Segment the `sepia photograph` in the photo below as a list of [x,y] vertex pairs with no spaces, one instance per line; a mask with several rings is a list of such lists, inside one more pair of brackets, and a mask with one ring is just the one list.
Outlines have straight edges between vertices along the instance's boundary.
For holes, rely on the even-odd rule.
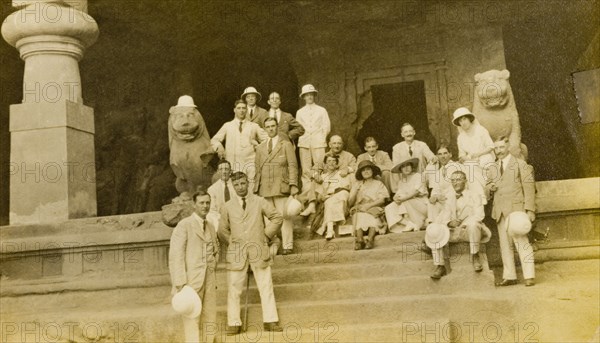
[[483,343],[600,343],[600,0],[0,0],[0,343],[179,342],[236,343]]

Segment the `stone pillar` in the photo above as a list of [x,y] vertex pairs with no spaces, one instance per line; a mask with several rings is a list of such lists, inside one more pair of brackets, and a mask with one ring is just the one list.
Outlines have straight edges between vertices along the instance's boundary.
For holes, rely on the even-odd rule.
[[19,224],[63,221],[69,219],[96,215],[96,201],[94,131],[93,109],[83,105],[81,83],[78,61],[83,57],[84,50],[95,42],[99,33],[97,23],[87,13],[87,0],[50,1],[13,1],[13,5],[20,9],[7,17],[2,26],[2,35],[8,43],[18,49],[21,57],[25,62],[22,104],[11,105],[9,130],[11,134],[10,179],[10,225]]

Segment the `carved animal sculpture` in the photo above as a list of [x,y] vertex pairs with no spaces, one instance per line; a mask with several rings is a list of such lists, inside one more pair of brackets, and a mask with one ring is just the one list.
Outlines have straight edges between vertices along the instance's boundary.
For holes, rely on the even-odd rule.
[[493,140],[505,135],[509,138],[510,150],[513,155],[522,158],[527,158],[527,149],[525,145],[521,143],[521,130],[519,117],[511,88],[509,82],[510,74],[508,70],[490,70],[485,72],[476,74],[474,78],[476,82],[473,107],[473,112],[479,121],[489,132]]
[[214,170],[209,164],[214,155],[214,152],[210,144],[210,137],[201,114],[195,107],[182,107],[172,106],[169,111],[168,130],[169,136],[170,158],[170,164],[173,171],[177,178],[175,184],[176,188],[180,194],[186,193],[190,195],[196,191],[197,187],[201,185],[206,188],[210,183]]

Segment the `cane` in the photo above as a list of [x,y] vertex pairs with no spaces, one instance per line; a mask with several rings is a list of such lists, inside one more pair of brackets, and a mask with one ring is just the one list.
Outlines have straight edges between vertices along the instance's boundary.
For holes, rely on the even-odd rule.
[[242,331],[246,333],[247,328],[248,308],[249,289],[250,277],[252,274],[251,269],[249,269],[248,272],[246,286],[245,305],[244,310],[244,314]]

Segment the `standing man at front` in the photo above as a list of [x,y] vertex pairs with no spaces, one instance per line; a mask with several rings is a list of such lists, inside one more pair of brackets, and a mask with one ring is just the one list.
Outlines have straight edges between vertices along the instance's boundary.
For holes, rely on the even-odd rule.
[[[227,159],[230,163],[233,171],[240,171],[245,172],[248,176],[248,181],[254,183],[255,169],[254,163],[255,157],[255,148],[259,143],[264,141],[267,137],[266,133],[261,129],[259,125],[246,119],[247,107],[243,100],[237,100],[234,104],[234,109],[235,117],[232,121],[226,122],[211,140],[211,144],[214,150],[218,153],[219,157]],[[225,141],[225,147],[221,144]]]
[[261,120],[268,112],[264,109],[257,105],[257,103],[261,98],[261,94],[257,91],[255,87],[247,87],[244,91],[240,98],[242,100],[247,103],[248,120],[261,126],[262,126]]
[[[319,173],[313,169],[314,164],[318,166],[322,163],[327,145],[327,136],[330,131],[330,120],[326,109],[316,104],[315,99],[317,91],[313,85],[307,84],[302,87],[302,91],[300,97],[304,99],[306,105],[297,111],[296,118],[305,130],[305,133],[299,137],[298,144],[300,156],[302,172],[302,176],[308,181],[314,176]],[[314,171],[316,174],[312,175]]]
[[[183,317],[185,336],[186,342],[213,342],[217,326],[216,321],[216,269],[218,258],[218,244],[217,235],[214,228],[206,218],[210,208],[211,198],[206,192],[200,191],[193,195],[195,210],[190,216],[183,219],[179,222],[173,231],[170,243],[169,256],[169,267],[172,284],[177,292],[181,291],[184,286],[188,286],[198,293],[202,304],[200,316],[195,318]],[[201,331],[204,339],[200,340]]]
[[[247,176],[241,172],[234,172],[231,177],[236,194],[222,209],[218,234],[221,239],[229,243],[227,254],[228,284],[228,297],[227,308],[228,326],[227,335],[235,335],[241,332],[242,323],[240,315],[240,296],[246,282],[248,266],[252,269],[260,295],[263,315],[264,330],[282,332],[283,330],[279,323],[274,294],[270,267],[272,260],[268,243],[276,234],[282,223],[282,217],[273,206],[267,200],[248,191],[248,183]],[[269,218],[269,224],[265,227],[263,216]]]
[[[268,117],[264,122],[264,127],[269,138],[258,146],[256,156],[257,179],[254,188],[255,193],[263,197],[273,205],[280,213],[284,213],[285,206],[289,195],[294,195],[298,194],[298,166],[293,145],[278,134],[278,128],[276,119]],[[293,249],[293,222],[289,219],[284,219],[281,229],[283,244],[283,255],[291,254]]]
[[533,168],[524,161],[510,154],[508,138],[501,137],[494,143],[497,160],[496,165],[488,169],[488,184],[485,189],[493,195],[493,206],[491,216],[497,221],[500,247],[503,264],[503,280],[495,285],[500,286],[507,286],[517,284],[514,256],[514,248],[516,247],[520,260],[525,281],[525,286],[534,286],[535,270],[533,250],[527,236],[527,231],[531,228],[531,224],[535,219],[535,182],[533,176]]

